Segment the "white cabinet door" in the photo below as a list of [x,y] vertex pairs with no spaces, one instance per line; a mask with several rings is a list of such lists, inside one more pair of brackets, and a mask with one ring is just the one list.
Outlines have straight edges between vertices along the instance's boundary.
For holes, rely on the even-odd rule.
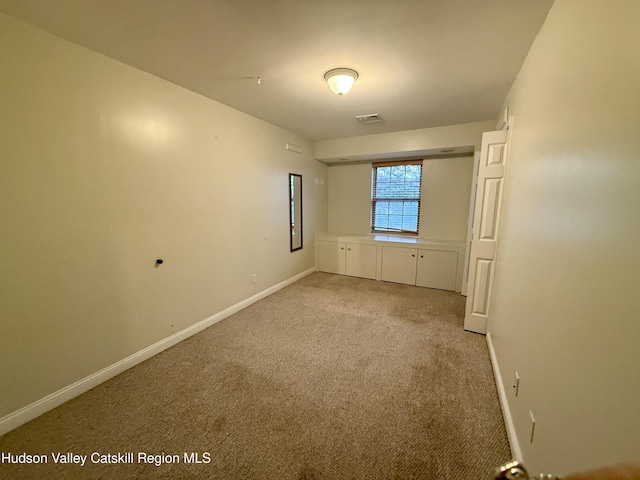
[[382,249],[382,265],[381,280],[386,281],[415,285],[416,281],[417,249],[397,247],[390,247],[384,246]]
[[346,275],[372,279],[376,278],[377,247],[374,245],[347,243],[346,262]]
[[340,274],[345,274],[345,249],[346,247],[344,242],[336,242],[332,241],[318,240],[317,244],[318,252],[318,270],[324,272]]
[[458,257],[457,252],[450,251],[428,250],[418,249],[418,260],[416,278],[416,286],[455,291]]

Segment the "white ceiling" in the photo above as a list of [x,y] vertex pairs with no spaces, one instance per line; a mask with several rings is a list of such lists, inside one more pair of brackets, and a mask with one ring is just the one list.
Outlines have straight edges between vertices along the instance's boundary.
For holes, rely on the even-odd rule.
[[[496,118],[509,88],[554,0],[0,0],[0,11],[69,40],[314,140],[459,124]],[[327,70],[345,66],[355,69],[361,74],[352,91],[341,98],[331,92],[322,77]],[[353,116],[379,112],[384,122],[362,125]]]

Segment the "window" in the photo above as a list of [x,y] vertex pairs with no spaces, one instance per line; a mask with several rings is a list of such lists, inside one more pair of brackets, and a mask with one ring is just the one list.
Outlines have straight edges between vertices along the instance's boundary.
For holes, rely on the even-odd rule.
[[372,232],[385,232],[418,234],[421,184],[422,160],[413,160],[398,162],[381,162],[373,163],[372,214]]

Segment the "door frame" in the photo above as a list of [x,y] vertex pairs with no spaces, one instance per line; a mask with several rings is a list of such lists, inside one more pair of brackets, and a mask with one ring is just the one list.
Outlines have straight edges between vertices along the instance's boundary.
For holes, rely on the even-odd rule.
[[461,295],[467,297],[467,290],[469,266],[471,247],[473,222],[475,210],[476,194],[478,178],[478,171],[480,159],[480,151],[474,151],[474,160],[470,198],[469,217],[468,216],[467,231],[463,271],[463,276],[461,290]]

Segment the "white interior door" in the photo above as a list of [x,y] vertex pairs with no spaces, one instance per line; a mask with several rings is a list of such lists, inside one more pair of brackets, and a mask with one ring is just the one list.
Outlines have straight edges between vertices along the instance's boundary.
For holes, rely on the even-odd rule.
[[485,334],[487,330],[487,322],[490,314],[493,282],[495,274],[495,264],[498,240],[507,154],[508,130],[483,133],[477,186],[468,279],[466,308],[464,324],[465,330]]

